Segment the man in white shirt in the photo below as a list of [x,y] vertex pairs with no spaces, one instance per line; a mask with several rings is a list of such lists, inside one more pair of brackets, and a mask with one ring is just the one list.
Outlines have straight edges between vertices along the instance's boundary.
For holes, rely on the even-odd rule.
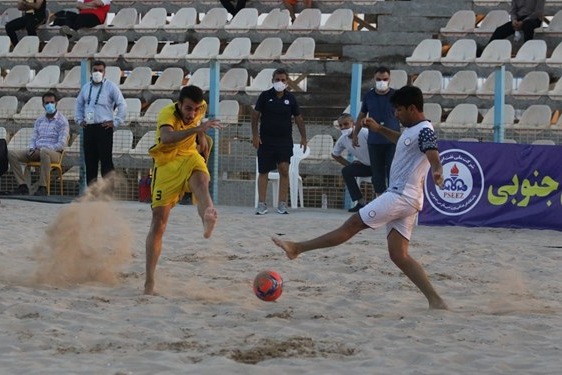
[[[344,113],[338,117],[338,124],[342,134],[336,142],[332,151],[332,157],[338,162],[344,166],[341,172],[352,201],[357,202],[356,205],[348,210],[350,212],[357,212],[361,208],[365,206],[366,201],[356,180],[357,177],[372,177],[367,139],[368,139],[368,128],[362,128],[358,134],[358,147],[352,145],[352,135],[354,124],[353,118],[349,113]],[[345,150],[355,159],[350,161],[342,156]]]

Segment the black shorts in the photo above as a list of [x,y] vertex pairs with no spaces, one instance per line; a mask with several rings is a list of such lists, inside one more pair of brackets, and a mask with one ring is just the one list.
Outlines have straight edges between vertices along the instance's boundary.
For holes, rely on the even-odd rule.
[[267,145],[261,144],[258,149],[257,153],[258,161],[258,173],[267,173],[278,168],[277,165],[284,162],[290,163],[290,159],[293,155],[293,144],[283,145]]

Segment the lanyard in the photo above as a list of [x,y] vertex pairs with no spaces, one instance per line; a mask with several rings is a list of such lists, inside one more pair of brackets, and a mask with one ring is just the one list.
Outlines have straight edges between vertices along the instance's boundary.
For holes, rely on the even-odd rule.
[[[99,100],[99,99],[102,89],[104,81],[102,81],[98,92],[96,98],[94,105],[97,105]],[[89,93],[87,101],[88,106],[89,105],[91,100],[91,96],[92,92],[93,84],[90,85]]]

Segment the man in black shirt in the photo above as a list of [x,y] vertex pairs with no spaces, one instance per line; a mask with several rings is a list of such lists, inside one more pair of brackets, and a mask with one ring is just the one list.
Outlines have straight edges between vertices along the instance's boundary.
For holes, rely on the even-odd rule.
[[46,0],[19,0],[17,7],[20,10],[24,12],[22,16],[11,21],[5,25],[6,34],[9,36],[12,46],[14,46],[18,43],[17,30],[26,29],[28,35],[33,36],[37,35],[36,30],[38,26],[46,22]]

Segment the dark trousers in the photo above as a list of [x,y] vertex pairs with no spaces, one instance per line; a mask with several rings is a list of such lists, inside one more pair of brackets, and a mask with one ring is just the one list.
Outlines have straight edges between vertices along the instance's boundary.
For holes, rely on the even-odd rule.
[[[542,21],[537,19],[532,19],[523,21],[522,30],[524,37],[524,41],[532,40],[534,37],[534,30],[542,25]],[[503,25],[500,26],[495,30],[490,39],[490,41],[498,39],[505,39],[515,33],[515,28],[514,30],[511,20]]]
[[356,177],[371,177],[372,175],[371,167],[358,162],[354,162],[342,168],[341,172],[352,201],[356,201],[362,198],[363,196],[359,186],[357,182]]
[[97,179],[99,165],[101,162],[101,171],[102,177],[114,170],[113,160],[112,159],[113,137],[113,128],[104,129],[99,123],[85,126],[83,134],[84,153],[86,172],[86,181],[88,185]]
[[236,5],[233,4],[233,1],[227,0],[220,0],[221,3],[226,10],[234,16],[238,13],[238,11],[244,8],[246,4],[246,0],[238,0],[236,1]]
[[373,187],[376,194],[382,194],[387,188],[387,184],[390,173],[390,169],[396,148],[396,144],[368,144],[369,155],[371,166]]
[[79,14],[72,12],[64,12],[64,17],[58,19],[60,20],[55,19],[54,25],[61,26],[65,25],[75,30],[83,28],[91,28],[101,24],[98,17],[93,14]]
[[6,33],[9,37],[12,44],[14,46],[19,42],[16,31],[23,29],[26,29],[28,35],[32,36],[36,36],[37,34],[36,30],[39,25],[45,22],[45,18],[38,18],[36,15],[32,14],[25,13],[22,17],[14,19],[6,24],[5,27]]

